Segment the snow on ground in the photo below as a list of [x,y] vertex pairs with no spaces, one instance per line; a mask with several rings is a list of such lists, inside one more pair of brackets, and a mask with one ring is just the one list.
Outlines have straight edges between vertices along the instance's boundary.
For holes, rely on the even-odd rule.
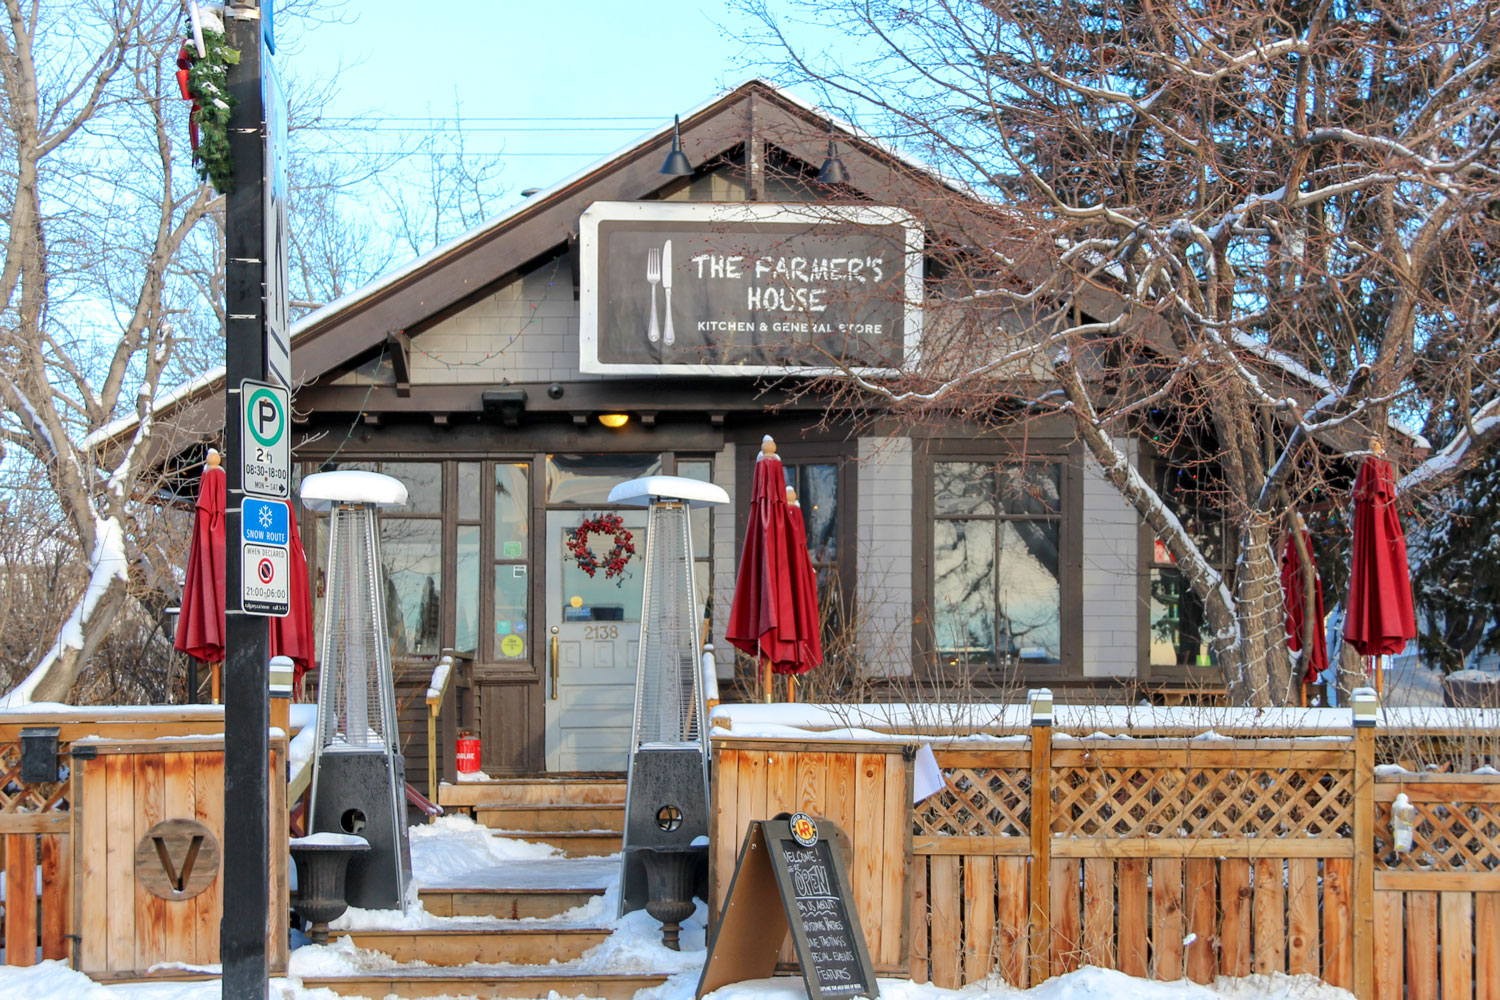
[[[681,952],[670,951],[660,944],[660,925],[641,910],[617,920],[619,858],[565,858],[553,848],[496,835],[466,817],[448,816],[410,830],[414,882],[423,887],[505,885],[605,887],[605,895],[557,917],[519,921],[529,926],[610,926],[613,931],[605,941],[571,962],[552,962],[549,971],[594,974],[602,972],[654,972],[671,974],[664,985],[638,992],[636,1000],[692,1000],[705,956],[706,907],[700,902],[694,915],[682,923]],[[1253,977],[1221,980],[1210,988],[1189,983],[1155,983],[1096,968],[1085,968],[1022,992],[995,980],[955,991],[897,979],[880,979],[881,996],[890,1000],[1346,1000],[1351,995],[1307,977]],[[329,990],[304,988],[302,977],[392,968],[398,964],[384,955],[356,948],[340,928],[411,928],[458,925],[487,927],[519,923],[491,918],[444,918],[427,914],[417,905],[406,912],[353,910],[333,925],[331,943],[321,946],[294,941],[288,977],[272,979],[267,1000],[337,1000]],[[21,1000],[221,1000],[218,979],[193,982],[143,982],[103,986],[55,961],[27,968],[0,966],[0,995]],[[781,977],[732,985],[709,995],[714,1000],[806,1000],[801,978]]]

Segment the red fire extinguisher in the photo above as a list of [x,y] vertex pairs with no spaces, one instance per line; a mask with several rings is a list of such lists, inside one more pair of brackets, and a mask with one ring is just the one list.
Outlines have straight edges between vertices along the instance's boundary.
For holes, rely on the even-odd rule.
[[461,731],[456,741],[456,768],[461,773],[473,773],[480,770],[481,740],[477,735],[467,731]]

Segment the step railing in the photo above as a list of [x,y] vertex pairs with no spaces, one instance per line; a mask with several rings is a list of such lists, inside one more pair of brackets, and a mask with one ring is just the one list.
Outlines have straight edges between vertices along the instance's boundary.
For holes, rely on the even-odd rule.
[[[471,662],[469,657],[456,653],[451,649],[444,649],[433,671],[426,690],[427,722],[427,756],[428,798],[436,802],[439,779],[454,780],[456,771],[455,744],[458,726],[459,710],[457,689],[469,687]],[[438,750],[440,729],[443,743],[442,763],[440,769]]]

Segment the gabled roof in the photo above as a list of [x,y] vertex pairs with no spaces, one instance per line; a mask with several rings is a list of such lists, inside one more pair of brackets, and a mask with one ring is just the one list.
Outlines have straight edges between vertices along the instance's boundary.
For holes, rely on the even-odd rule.
[[[668,123],[444,244],[303,317],[292,326],[292,378],[303,386],[346,366],[384,343],[390,331],[406,331],[508,278],[539,255],[576,235],[579,214],[594,201],[649,200],[680,180],[658,173],[672,138],[672,126]],[[740,147],[751,135],[808,164],[822,163],[830,137],[840,140],[840,156],[849,172],[849,186],[876,202],[901,204],[959,192],[981,201],[961,183],[874,138],[849,123],[832,118],[786,90],[756,77],[681,115],[680,135],[689,160],[701,166]],[[219,366],[160,397],[153,408],[159,427],[152,454],[170,453],[217,433],[222,424],[224,368]],[[86,446],[103,447],[132,429],[138,420],[131,414],[89,435]]]

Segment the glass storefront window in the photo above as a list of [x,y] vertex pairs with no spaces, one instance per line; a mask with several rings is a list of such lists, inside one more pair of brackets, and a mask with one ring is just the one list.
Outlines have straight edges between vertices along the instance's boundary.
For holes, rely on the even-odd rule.
[[495,660],[502,662],[525,661],[529,656],[531,637],[527,615],[530,579],[527,566],[522,564],[497,564],[494,568],[494,642]]
[[530,467],[524,463],[500,463],[495,466],[494,506],[495,542],[494,559],[519,560],[528,558],[530,491],[529,487]]
[[606,503],[610,490],[620,482],[661,473],[662,463],[660,454],[553,454],[547,456],[547,502],[549,506],[574,504],[583,505]]
[[442,523],[437,520],[391,517],[382,517],[380,527],[388,632],[393,659],[438,654],[441,642]]
[[455,610],[455,628],[454,647],[457,652],[472,656],[477,653],[480,630],[480,527],[464,525],[457,529],[457,559],[454,600]]
[[399,480],[407,487],[408,501],[405,507],[395,508],[396,512],[412,514],[442,514],[442,462],[384,462],[380,471]]
[[482,465],[476,462],[460,462],[458,466],[458,518],[464,521],[479,521],[483,496],[481,484]]

